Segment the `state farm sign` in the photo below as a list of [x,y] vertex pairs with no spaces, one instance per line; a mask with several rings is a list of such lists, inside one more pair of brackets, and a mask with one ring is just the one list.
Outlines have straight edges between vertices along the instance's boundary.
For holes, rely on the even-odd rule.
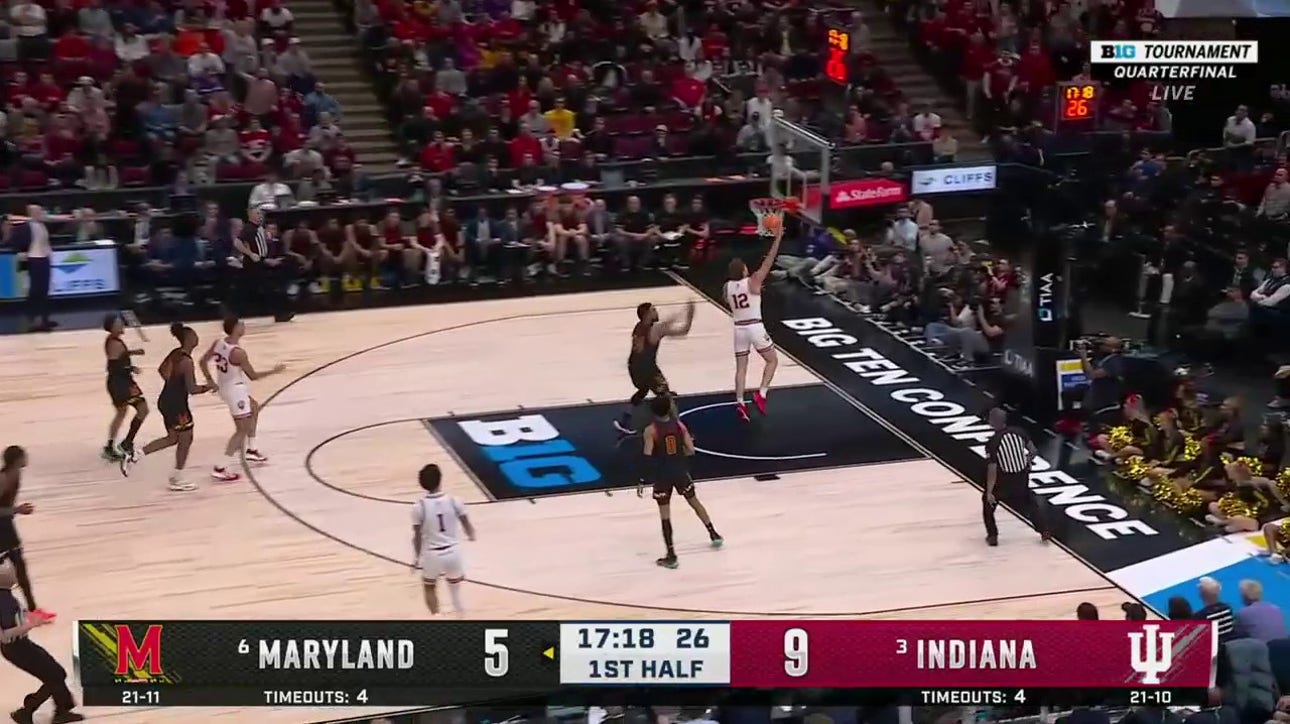
[[881,205],[902,202],[908,199],[908,188],[902,183],[888,179],[863,179],[831,183],[829,191],[829,208],[834,210]]

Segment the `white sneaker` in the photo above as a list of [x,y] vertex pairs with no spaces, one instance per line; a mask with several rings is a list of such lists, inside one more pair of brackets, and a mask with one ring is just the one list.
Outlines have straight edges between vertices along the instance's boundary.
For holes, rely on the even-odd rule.
[[1268,557],[1269,563],[1278,565],[1284,563],[1286,559],[1285,557],[1279,554],[1275,554]]
[[142,458],[142,454],[137,449],[127,454],[123,454],[119,460],[119,468],[122,475],[128,477],[133,466]]
[[320,283],[316,281],[309,284],[308,289],[310,294],[317,295],[322,293],[322,287]]
[[215,467],[211,473],[211,477],[218,482],[235,482],[240,480],[240,474],[231,471],[223,467]]
[[196,484],[191,482],[176,478],[171,478],[168,482],[168,490],[176,492],[190,492],[196,490],[197,488]]
[[257,450],[247,449],[244,453],[245,460],[250,463],[263,464],[268,462],[268,458],[262,454]]

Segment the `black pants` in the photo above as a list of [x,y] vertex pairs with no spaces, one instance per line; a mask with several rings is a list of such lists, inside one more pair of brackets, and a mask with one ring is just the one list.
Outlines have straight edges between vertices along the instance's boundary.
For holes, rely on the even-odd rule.
[[998,530],[994,514],[1000,503],[1005,503],[1024,518],[1030,521],[1041,535],[1049,533],[1047,502],[1031,492],[1028,486],[1028,473],[1010,473],[998,472],[994,493],[996,502],[992,505],[983,491],[982,498],[983,521],[989,538],[998,538]]
[[237,309],[239,314],[249,316],[261,310],[279,319],[292,314],[291,301],[287,293],[287,289],[297,272],[294,260],[285,257],[281,263],[275,266],[252,262],[248,258],[243,261],[244,266],[238,278]]
[[42,258],[28,258],[26,262],[29,280],[29,290],[27,300],[27,315],[29,319],[49,322],[49,300],[51,277],[51,263],[48,257]]
[[64,668],[41,646],[27,639],[21,639],[0,647],[0,655],[14,666],[39,680],[42,684],[35,692],[26,696],[24,700],[24,707],[28,712],[33,713],[52,697],[57,711],[61,712],[73,710],[77,705],[66,683],[67,674]]

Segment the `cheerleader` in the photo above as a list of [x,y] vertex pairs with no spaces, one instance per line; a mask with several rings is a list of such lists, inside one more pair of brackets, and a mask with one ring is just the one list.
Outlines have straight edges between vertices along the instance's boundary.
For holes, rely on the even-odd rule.
[[1285,454],[1285,433],[1283,429],[1286,423],[1277,416],[1264,417],[1258,431],[1258,436],[1253,448],[1252,453],[1259,461],[1261,465],[1260,475],[1270,478],[1276,477],[1281,468],[1281,464]]
[[1209,504],[1206,521],[1216,526],[1222,527],[1226,533],[1251,532],[1260,530],[1259,517],[1269,509],[1274,500],[1285,509],[1285,503],[1273,482],[1265,478],[1252,475],[1252,470],[1260,465],[1257,460],[1250,458],[1238,458],[1229,460],[1223,467],[1232,487],[1216,501]]
[[1183,433],[1179,426],[1177,413],[1173,410],[1165,410],[1155,416],[1156,432],[1151,448],[1145,451],[1151,477],[1171,477],[1180,464],[1196,458],[1199,452],[1199,443]]
[[1144,448],[1149,448],[1153,445],[1156,429],[1147,412],[1140,396],[1131,393],[1126,399],[1122,407],[1123,419],[1122,423],[1096,436],[1094,442],[1097,448],[1094,454],[1100,460],[1114,460],[1118,462],[1134,457],[1142,457]]
[[1271,564],[1280,564],[1286,561],[1287,554],[1290,554],[1290,517],[1280,521],[1267,524],[1263,526],[1262,531],[1265,541],[1266,553],[1260,554],[1267,557]]
[[1177,414],[1179,428],[1185,433],[1193,436],[1200,432],[1204,424],[1203,414],[1197,398],[1194,379],[1190,377],[1185,377],[1175,385],[1174,394],[1174,408]]

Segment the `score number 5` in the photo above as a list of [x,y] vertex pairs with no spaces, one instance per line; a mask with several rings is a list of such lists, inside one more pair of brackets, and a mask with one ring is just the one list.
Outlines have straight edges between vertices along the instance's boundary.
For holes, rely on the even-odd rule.
[[509,649],[506,643],[508,636],[508,629],[487,628],[484,632],[484,671],[490,677],[498,678],[506,676],[509,670]]
[[786,675],[793,678],[799,678],[807,675],[809,668],[809,638],[807,632],[800,628],[790,628],[785,631],[783,641],[784,670]]

